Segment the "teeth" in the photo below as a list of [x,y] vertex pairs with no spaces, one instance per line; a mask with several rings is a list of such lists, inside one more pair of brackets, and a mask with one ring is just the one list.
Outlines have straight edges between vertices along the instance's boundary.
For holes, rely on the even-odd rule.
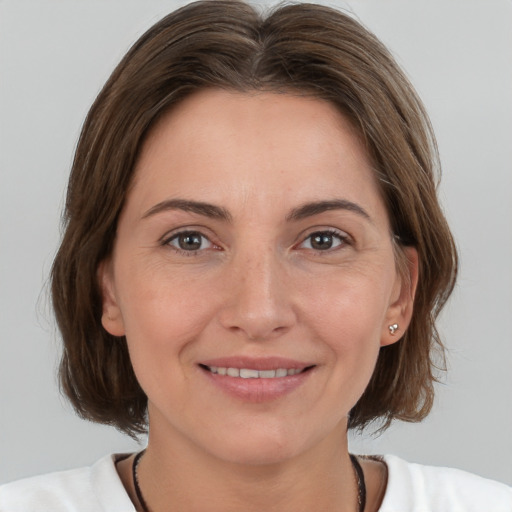
[[241,368],[243,369],[211,366],[212,367],[207,367],[212,373],[216,373],[223,376],[238,377],[246,379],[269,378],[277,378],[295,375],[301,373],[304,369],[291,369],[281,368],[274,370],[260,370]]
[[259,371],[250,369],[240,369],[240,374],[239,372],[240,377],[245,378],[259,378]]

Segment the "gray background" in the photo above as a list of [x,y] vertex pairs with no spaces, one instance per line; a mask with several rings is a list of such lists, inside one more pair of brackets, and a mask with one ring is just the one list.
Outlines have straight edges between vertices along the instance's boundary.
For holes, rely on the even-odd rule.
[[[380,438],[357,437],[351,441],[354,451],[398,454],[412,461],[458,467],[512,484],[512,171],[512,2],[504,0],[356,0],[322,2],[351,10],[391,48],[424,99],[437,132],[444,169],[441,197],[461,253],[462,267],[457,289],[441,320],[441,330],[450,352],[450,373],[439,387],[435,409],[427,420],[420,425],[398,424]],[[132,42],[151,24],[183,2],[154,0],[59,0],[0,0],[0,467],[0,482],[48,471],[89,464],[107,452],[137,450],[139,445],[112,429],[79,421],[57,391],[55,372],[59,343],[47,301],[47,277],[59,237],[59,220],[72,154],[83,118],[103,82]]]

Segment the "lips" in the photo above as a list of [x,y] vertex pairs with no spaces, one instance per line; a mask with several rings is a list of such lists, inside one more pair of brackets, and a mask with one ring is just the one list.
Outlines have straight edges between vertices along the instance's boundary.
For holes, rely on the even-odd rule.
[[316,365],[279,357],[254,358],[238,357],[231,357],[205,361],[198,364],[203,374],[216,386],[229,395],[248,402],[262,402],[279,399],[290,393],[306,382]]

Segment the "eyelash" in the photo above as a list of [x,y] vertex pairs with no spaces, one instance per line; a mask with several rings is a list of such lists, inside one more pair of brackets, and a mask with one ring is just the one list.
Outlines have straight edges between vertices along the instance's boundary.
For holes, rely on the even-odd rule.
[[308,234],[298,245],[303,245],[307,240],[311,241],[314,236],[326,236],[338,239],[339,240],[339,244],[333,248],[331,247],[325,250],[314,249],[313,247],[308,248],[318,254],[329,253],[340,249],[344,246],[351,245],[351,240],[349,236],[345,233],[334,229],[319,229]]
[[[169,247],[174,251],[179,254],[187,257],[200,255],[204,249],[185,250],[171,244],[172,241],[177,240],[181,237],[186,236],[197,236],[203,240],[207,240],[213,247],[219,249],[209,238],[197,230],[185,230],[173,234],[170,236],[166,237],[161,241],[161,245]],[[203,243],[201,241],[201,246]]]
[[[171,244],[172,241],[177,240],[181,237],[186,236],[197,236],[197,237],[207,241],[211,244],[212,248],[220,251],[220,247],[216,246],[208,237],[197,230],[184,230],[171,235],[162,239],[161,244],[163,246],[169,247],[174,251],[179,254],[187,257],[200,255],[206,248],[200,249],[203,244],[201,240],[201,245],[198,249],[186,250]],[[351,239],[347,234],[333,229],[321,229],[310,233],[298,244],[294,247],[299,247],[315,236],[326,236],[338,239],[339,240],[339,244],[333,248],[331,247],[325,250],[315,249],[313,247],[305,248],[319,254],[333,252],[346,245],[351,245]]]

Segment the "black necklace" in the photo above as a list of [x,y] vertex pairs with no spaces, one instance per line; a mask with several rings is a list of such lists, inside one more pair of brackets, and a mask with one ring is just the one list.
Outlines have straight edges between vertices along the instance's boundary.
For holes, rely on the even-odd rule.
[[349,454],[356,476],[358,491],[358,506],[359,504],[358,512],[364,512],[366,505],[366,485],[365,480],[364,473],[357,457],[353,454]]
[[135,490],[138,500],[142,506],[143,512],[150,512],[143,497],[138,481],[138,465],[142,456],[146,452],[143,450],[138,453],[134,459],[132,467],[132,474],[133,482]]
[[[363,471],[359,462],[356,456],[350,453],[350,457],[355,473],[358,490],[358,512],[364,512],[366,504],[366,485]],[[144,449],[135,456],[132,467],[132,473],[133,483],[138,500],[142,506],[143,512],[150,512],[143,497],[138,480],[138,465],[143,454],[145,451]]]

